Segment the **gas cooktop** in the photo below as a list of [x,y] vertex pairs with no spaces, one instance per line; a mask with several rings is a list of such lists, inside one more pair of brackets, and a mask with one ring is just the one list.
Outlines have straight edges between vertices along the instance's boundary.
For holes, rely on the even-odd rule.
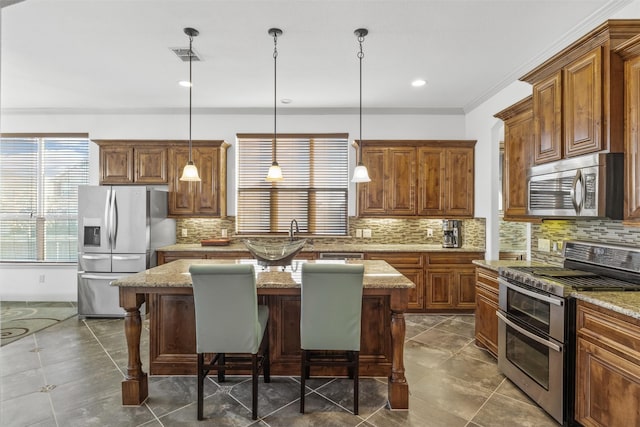
[[509,268],[531,276],[540,280],[552,281],[569,288],[573,290],[584,291],[640,291],[640,284],[625,281],[610,277],[600,275],[593,272],[581,270],[577,270],[564,267],[548,266],[537,266],[535,267],[509,267]]

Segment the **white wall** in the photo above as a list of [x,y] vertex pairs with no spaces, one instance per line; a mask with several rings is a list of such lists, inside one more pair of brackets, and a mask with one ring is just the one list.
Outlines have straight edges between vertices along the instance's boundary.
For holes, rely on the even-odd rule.
[[[184,139],[188,137],[188,116],[183,114],[167,115],[148,114],[122,115],[100,114],[94,115],[86,114],[64,115],[40,114],[17,115],[5,114],[2,118],[2,132],[13,133],[88,133],[91,139]],[[77,297],[76,286],[76,266],[24,265],[0,264],[0,300],[22,300],[75,301]],[[363,118],[363,139],[465,139],[464,115],[371,115],[365,114]],[[273,115],[193,114],[192,139],[222,139],[232,144],[228,152],[228,180],[229,214],[235,216],[235,171],[236,159],[234,146],[236,133],[272,133]],[[278,114],[278,132],[348,132],[351,140],[358,137],[358,114],[334,115],[316,115]],[[93,143],[90,155],[90,183],[98,184],[98,148]],[[349,214],[355,215],[355,186],[350,191]],[[355,165],[355,150],[350,150],[351,170]],[[45,278],[44,282],[39,282],[42,274]]]

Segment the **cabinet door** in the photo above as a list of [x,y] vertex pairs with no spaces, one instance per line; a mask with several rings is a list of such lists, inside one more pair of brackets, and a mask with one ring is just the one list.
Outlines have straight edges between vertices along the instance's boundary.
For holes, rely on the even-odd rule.
[[454,276],[451,269],[442,269],[430,268],[427,272],[426,297],[426,303],[425,305],[427,309],[450,309],[454,307],[453,291],[454,283]]
[[164,184],[168,183],[167,174],[168,167],[167,162],[167,148],[163,147],[138,147],[134,149],[134,178],[136,183],[145,184]]
[[624,199],[625,211],[625,220],[640,221],[640,134],[638,131],[640,128],[640,57],[637,57],[625,62],[625,81],[626,109],[625,116],[627,127],[625,134],[625,195]]
[[496,314],[498,307],[498,295],[493,293],[482,287],[477,286],[476,291],[475,326],[475,337],[476,341],[488,350],[495,356],[497,356],[498,328],[498,320]]
[[446,156],[445,181],[445,215],[449,217],[472,217],[474,210],[474,152],[473,148],[449,148],[445,150]]
[[134,151],[132,146],[116,146],[112,147],[106,146],[100,146],[100,169],[101,171],[100,184],[129,184],[134,182],[133,171]]
[[563,92],[564,142],[564,157],[570,157],[595,152],[602,150],[601,124],[602,116],[602,78],[601,53],[602,47],[598,47],[586,55],[564,68]]
[[407,147],[395,148],[389,148],[388,155],[388,175],[389,179],[385,190],[387,201],[387,213],[391,215],[408,215],[412,216],[416,215],[415,189],[416,185],[416,152],[414,147]]
[[562,103],[561,80],[561,71],[533,86],[534,142],[534,164],[540,164],[561,159],[562,153]]
[[455,293],[454,303],[456,308],[465,309],[474,309],[476,304],[475,279],[475,273],[474,269],[462,269],[458,268],[455,272],[455,285],[454,289]]
[[420,147],[417,152],[418,162],[418,215],[425,216],[431,216],[444,215],[445,209],[445,152],[441,148],[435,147]]
[[189,152],[188,148],[177,147],[173,147],[169,150],[170,156],[170,176],[171,178],[169,192],[169,215],[191,215],[195,213],[195,195],[202,183],[196,182],[179,181],[179,179],[182,174],[183,169],[189,159]]
[[531,164],[531,155],[533,143],[533,111],[529,110],[520,114],[505,122],[505,138],[503,174],[504,214],[505,218],[514,217],[522,217],[526,215],[527,199],[527,190],[526,177],[527,171]]
[[359,194],[359,204],[358,209],[360,215],[383,215],[386,213],[385,194],[385,190],[388,178],[385,169],[386,149],[378,147],[362,147],[362,160],[368,170],[371,182],[358,184]]
[[194,214],[203,214],[209,216],[215,216],[220,214],[219,199],[219,185],[218,175],[219,161],[219,147],[194,147],[192,158],[198,169],[201,180],[200,184],[196,189],[194,200]]

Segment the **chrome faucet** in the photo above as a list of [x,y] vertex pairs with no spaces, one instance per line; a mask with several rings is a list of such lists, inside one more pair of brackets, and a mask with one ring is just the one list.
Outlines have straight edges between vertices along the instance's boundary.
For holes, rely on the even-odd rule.
[[[293,241],[295,237],[295,233],[299,233],[299,228],[298,223],[296,219],[292,219],[291,223],[290,224],[289,236],[291,241]],[[294,228],[294,223],[295,225],[295,231]]]

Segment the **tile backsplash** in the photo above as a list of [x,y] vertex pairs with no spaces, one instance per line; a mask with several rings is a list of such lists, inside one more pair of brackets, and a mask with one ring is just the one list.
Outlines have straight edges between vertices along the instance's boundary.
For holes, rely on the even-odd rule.
[[[363,218],[349,217],[349,237],[332,238],[328,237],[317,237],[313,240],[321,240],[326,243],[357,244],[396,244],[400,243],[411,244],[442,244],[442,220],[434,219],[419,219]],[[224,219],[204,219],[200,218],[182,219],[177,219],[177,243],[199,243],[202,239],[218,238],[222,236],[222,230],[226,229],[230,238],[235,237],[235,217],[228,217]],[[463,247],[485,248],[485,230],[486,222],[484,218],[467,219],[462,221],[462,237]],[[371,230],[371,238],[364,238],[356,237],[356,229],[365,230]],[[433,235],[428,237],[429,229]],[[186,230],[186,236],[183,236],[183,230]]]

